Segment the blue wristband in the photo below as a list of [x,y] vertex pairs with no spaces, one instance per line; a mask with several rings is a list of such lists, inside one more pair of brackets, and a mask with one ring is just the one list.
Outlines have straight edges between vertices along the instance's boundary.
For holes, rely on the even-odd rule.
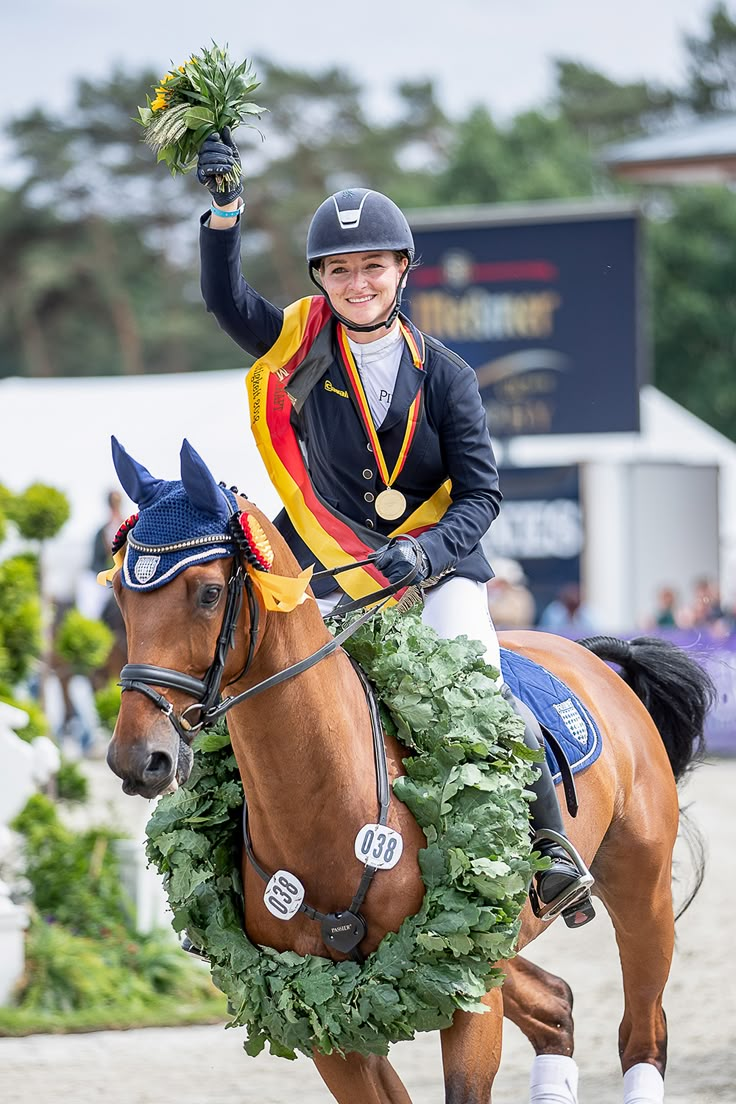
[[222,218],[235,218],[239,216],[244,208],[244,204],[231,211],[226,211],[216,206],[213,201],[210,208],[211,212]]

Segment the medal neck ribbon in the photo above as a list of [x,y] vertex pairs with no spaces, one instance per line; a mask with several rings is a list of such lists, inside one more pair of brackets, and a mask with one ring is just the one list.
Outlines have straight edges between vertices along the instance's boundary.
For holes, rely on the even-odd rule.
[[[347,338],[345,327],[341,323],[337,329],[338,343],[350,385],[353,391],[357,409],[376,459],[379,474],[386,487],[390,489],[404,467],[419,418],[421,402],[421,391],[420,389],[409,407],[403,441],[395,464],[390,474],[386,462],[361,378]],[[412,335],[399,318],[398,324],[404,339],[409,347],[415,368],[422,370],[423,366],[421,355]]]

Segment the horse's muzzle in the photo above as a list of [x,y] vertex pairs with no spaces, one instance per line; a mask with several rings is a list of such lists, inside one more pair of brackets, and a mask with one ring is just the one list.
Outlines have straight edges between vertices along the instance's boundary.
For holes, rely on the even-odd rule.
[[111,770],[123,780],[123,792],[129,795],[138,795],[150,800],[172,789],[187,780],[191,771],[193,756],[191,749],[180,739],[171,749],[163,747],[152,749],[148,746],[125,747],[117,744],[114,737],[107,750],[107,761]]

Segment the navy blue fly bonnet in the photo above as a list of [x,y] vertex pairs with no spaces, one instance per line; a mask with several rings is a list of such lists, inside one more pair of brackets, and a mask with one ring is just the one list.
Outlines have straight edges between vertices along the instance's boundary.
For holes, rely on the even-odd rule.
[[152,590],[167,584],[181,572],[194,564],[233,556],[238,549],[229,524],[230,520],[240,510],[233,492],[218,484],[200,456],[187,440],[183,442],[180,454],[181,480],[168,481],[154,478],[146,468],[131,457],[113,435],[112,440],[113,462],[122,487],[139,508],[137,520],[125,533],[126,547],[121,576],[124,587],[140,591]]

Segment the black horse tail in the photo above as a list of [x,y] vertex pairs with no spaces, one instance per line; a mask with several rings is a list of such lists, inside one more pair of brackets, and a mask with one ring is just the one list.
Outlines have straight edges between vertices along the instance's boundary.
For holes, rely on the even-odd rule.
[[[627,642],[613,637],[595,636],[577,642],[603,660],[618,665],[620,675],[641,700],[655,723],[666,749],[675,779],[679,781],[703,756],[705,748],[704,733],[705,720],[717,697],[716,688],[707,672],[681,649],[670,642],[654,637],[641,637]],[[676,911],[676,920],[684,913],[701,887],[705,872],[705,849],[702,837],[696,826],[688,819],[686,810],[680,809],[680,834],[689,853],[693,876]]]
[[577,642],[603,660],[618,665],[622,677],[640,699],[652,718],[664,743],[676,782],[680,781],[688,770],[702,758],[705,750],[704,731],[705,720],[717,697],[716,689],[708,673],[684,651],[671,642],[655,637],[641,637],[628,641],[606,636],[594,636]]

